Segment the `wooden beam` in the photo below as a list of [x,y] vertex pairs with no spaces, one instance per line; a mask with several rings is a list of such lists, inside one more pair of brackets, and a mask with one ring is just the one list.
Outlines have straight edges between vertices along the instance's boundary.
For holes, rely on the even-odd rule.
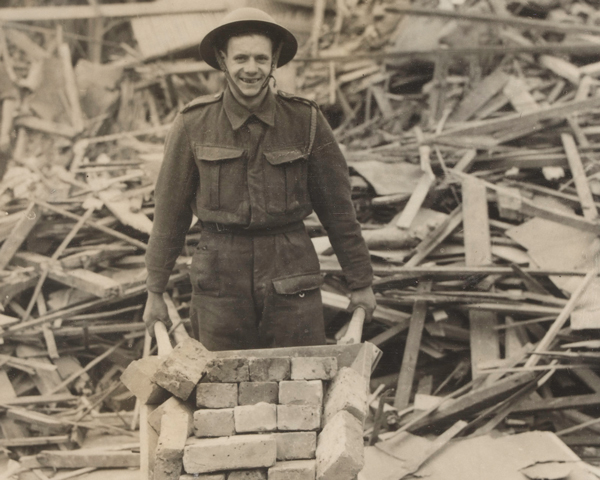
[[217,12],[225,11],[226,7],[222,2],[215,0],[204,0],[200,2],[192,0],[182,0],[173,4],[169,3],[153,2],[148,3],[102,4],[91,6],[28,7],[1,8],[0,13],[0,22],[25,22],[40,21],[45,22],[49,21],[100,18],[138,17],[145,16],[170,15],[194,13]]
[[37,446],[65,444],[70,442],[70,435],[60,435],[56,436],[27,437],[16,438],[0,439],[0,447],[8,448]]
[[480,82],[463,98],[458,107],[455,114],[451,115],[450,119],[454,122],[463,122],[469,120],[473,115],[499,92],[502,90],[508,81],[509,76],[501,70],[499,68],[486,77]]
[[70,393],[63,393],[65,394],[43,395],[24,396],[12,398],[0,398],[0,407],[29,405],[38,405],[58,403],[69,402],[76,402],[80,397],[75,396]]
[[417,266],[420,263],[438,246],[449,236],[453,233],[455,229],[459,226],[462,221],[462,205],[455,208],[448,217],[428,234],[414,250],[414,254],[406,263],[404,268]]
[[536,372],[522,372],[507,377],[487,386],[472,391],[456,399],[443,404],[438,410],[427,417],[413,424],[408,430],[418,434],[428,430],[432,427],[451,422],[460,418],[464,418],[470,415],[509,397],[513,393],[528,383],[535,381],[536,376]]
[[76,372],[71,375],[60,384],[53,388],[48,394],[52,394],[57,392],[63,388],[67,386],[73,381],[88,371],[96,365],[115,352],[119,347],[125,343],[126,339],[123,339],[90,362],[83,368],[77,372]]
[[44,451],[38,454],[36,457],[40,464],[44,466],[58,468],[69,468],[71,469],[89,467],[106,468],[115,468],[140,467],[140,454],[130,451],[114,451],[98,449],[82,449],[71,451]]
[[[470,266],[477,265],[488,265],[492,263],[492,259],[487,200],[487,194],[485,185],[476,179],[466,176],[462,182],[464,239],[466,264]],[[472,374],[474,379],[480,375],[480,364],[500,359],[499,332],[493,328],[497,325],[497,314],[492,311],[471,311],[469,313],[471,339],[470,343]]]
[[[487,188],[495,192],[499,192],[508,197],[513,197],[518,210],[524,214],[534,216],[566,225],[585,231],[591,232],[600,235],[600,223],[595,221],[588,220],[583,217],[549,208],[538,204],[534,201],[523,197],[509,188],[481,180],[477,180],[484,184]],[[470,175],[459,172],[451,172],[462,180]]]
[[[145,251],[147,248],[146,244],[105,226],[88,218],[85,223],[90,226],[107,234],[113,237],[121,240]],[[66,217],[78,221],[83,217],[72,213],[64,209],[40,200],[36,198],[36,203],[42,207]]]
[[567,321],[575,308],[581,297],[588,287],[597,276],[599,271],[598,266],[590,271],[582,281],[576,290],[572,294],[567,303],[542,339],[537,345],[534,352],[525,364],[525,367],[532,367],[536,365],[541,358],[539,355],[535,355],[535,352],[541,352],[547,350]]
[[48,277],[65,285],[81,290],[101,298],[111,297],[116,296],[121,293],[121,288],[119,283],[111,278],[94,272],[90,270],[82,269],[63,270],[60,266],[59,262],[52,262],[50,258],[31,252],[19,252],[14,257],[15,263],[22,266],[29,267],[34,267],[39,273],[48,268]]
[[587,220],[594,221],[598,219],[598,213],[592,193],[589,186],[581,158],[573,137],[568,134],[561,134],[561,139],[566,153],[570,168],[583,211],[583,215]]
[[[586,99],[582,101],[574,101],[561,103],[537,110],[533,112],[525,114],[520,113],[505,115],[498,119],[486,120],[469,122],[460,126],[450,128],[437,136],[439,137],[462,135],[488,135],[508,129],[518,130],[527,128],[541,121],[556,118],[562,118],[573,113],[578,113],[591,110],[600,107],[600,97],[590,99]],[[430,136],[432,140],[436,138],[436,136]]]
[[[408,335],[405,346],[394,401],[394,407],[399,411],[408,407],[413,386],[422,334],[427,314],[427,305],[425,301],[419,300],[415,300]],[[419,293],[430,291],[432,284],[430,280],[419,284],[417,291]]]
[[420,8],[411,6],[407,7],[388,6],[384,8],[387,12],[408,15],[423,16],[427,16],[439,18],[450,18],[460,20],[467,20],[484,23],[509,25],[522,28],[565,33],[585,33],[600,34],[600,27],[593,25],[582,25],[556,21],[540,20],[514,16],[500,16],[496,14],[486,14],[457,12],[446,10]]
[[600,394],[596,393],[591,394],[587,394],[562,397],[547,398],[536,400],[526,400],[519,404],[513,411],[515,413],[532,413],[557,410],[569,409],[573,409],[600,405]]

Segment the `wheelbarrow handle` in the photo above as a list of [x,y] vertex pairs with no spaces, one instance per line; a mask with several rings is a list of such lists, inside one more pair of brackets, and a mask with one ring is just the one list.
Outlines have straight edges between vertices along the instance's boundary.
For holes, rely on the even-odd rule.
[[354,312],[352,318],[349,323],[347,330],[343,337],[339,339],[337,343],[340,345],[344,345],[360,343],[361,341],[366,312],[364,308],[358,307]]
[[157,342],[158,350],[158,355],[161,356],[168,355],[173,349],[169,336],[168,332],[164,323],[157,321],[154,325],[154,329],[155,337]]

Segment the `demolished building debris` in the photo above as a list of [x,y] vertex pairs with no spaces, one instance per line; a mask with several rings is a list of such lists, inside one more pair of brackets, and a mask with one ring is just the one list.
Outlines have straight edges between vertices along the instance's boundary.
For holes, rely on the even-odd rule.
[[[256,469],[273,469],[273,478],[319,476],[318,443],[307,440],[311,454],[282,456],[253,425],[244,427],[239,398],[260,398],[271,424],[291,379],[267,376],[230,381],[201,379],[202,366],[186,384],[184,400],[152,376],[160,366],[141,318],[145,295],[144,253],[153,218],[153,186],[160,166],[164,139],[177,112],[196,96],[220,91],[224,79],[200,60],[194,45],[231,8],[250,4],[268,11],[302,40],[297,60],[277,75],[277,87],[316,101],[329,120],[350,166],[354,202],[373,261],[378,306],[372,323],[365,324],[362,339],[383,352],[371,376],[367,411],[362,417],[365,467],[358,479],[399,479],[415,474],[439,478],[482,478],[481,472],[498,472],[498,478],[547,478],[546,468],[553,468],[553,478],[599,478],[598,408],[600,404],[598,239],[600,100],[599,9],[591,2],[414,1],[412,5],[385,1],[233,0],[229,2],[149,2],[72,4],[68,2],[16,2],[0,10],[1,94],[0,162],[7,168],[0,183],[0,412],[0,479],[102,478],[108,468],[117,479],[139,478],[141,444],[162,424],[146,417],[147,404],[160,405],[186,424],[185,443],[206,424],[217,423],[205,437],[251,436],[274,456],[270,465],[251,465]],[[348,329],[348,291],[319,220],[314,215],[305,220],[320,258],[325,281],[322,291],[331,348]],[[187,280],[191,253],[201,231],[193,224],[166,294],[176,344],[186,345],[191,288]],[[195,384],[236,386],[235,402],[215,407]],[[170,474],[183,480],[200,471],[190,451],[220,439],[200,438],[184,448],[191,467]],[[149,380],[132,395],[127,375]],[[317,464],[278,466],[276,460],[312,462],[316,454]],[[336,356],[341,375],[353,362]],[[470,456],[474,466],[453,471],[457,461],[467,463]],[[220,410],[223,422],[201,412]],[[189,397],[200,402],[192,408],[183,402]],[[324,406],[323,417],[337,417]]]

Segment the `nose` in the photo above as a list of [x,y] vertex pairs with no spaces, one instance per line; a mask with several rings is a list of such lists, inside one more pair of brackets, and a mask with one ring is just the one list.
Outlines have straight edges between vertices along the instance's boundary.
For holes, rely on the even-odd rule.
[[250,58],[246,63],[245,68],[246,73],[254,73],[258,71],[258,68],[257,63],[254,58]]

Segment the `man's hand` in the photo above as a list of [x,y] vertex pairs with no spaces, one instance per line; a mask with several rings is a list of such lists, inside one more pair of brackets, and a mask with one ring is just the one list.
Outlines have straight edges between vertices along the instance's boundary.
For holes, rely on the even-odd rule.
[[366,322],[370,322],[372,318],[372,314],[376,307],[376,299],[372,287],[369,286],[364,288],[352,291],[350,299],[350,304],[348,308],[348,311],[352,312],[359,307],[364,308],[365,312],[366,312],[365,319]]
[[159,322],[163,323],[169,328],[171,323],[168,313],[168,309],[165,301],[162,295],[158,293],[148,292],[148,296],[143,316],[143,320],[150,335],[154,338],[154,323]]

